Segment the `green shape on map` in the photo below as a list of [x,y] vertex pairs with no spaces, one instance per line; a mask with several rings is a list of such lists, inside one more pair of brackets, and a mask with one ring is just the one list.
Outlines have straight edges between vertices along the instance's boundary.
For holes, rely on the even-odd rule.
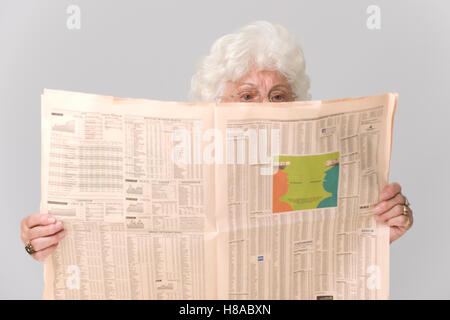
[[302,210],[331,207],[337,207],[337,199],[339,176],[339,152],[325,154],[304,156],[280,156],[275,159],[281,163],[290,163],[282,167],[278,170],[283,170],[287,175],[287,181],[288,185],[286,193],[279,197],[279,201],[289,204],[293,210]]

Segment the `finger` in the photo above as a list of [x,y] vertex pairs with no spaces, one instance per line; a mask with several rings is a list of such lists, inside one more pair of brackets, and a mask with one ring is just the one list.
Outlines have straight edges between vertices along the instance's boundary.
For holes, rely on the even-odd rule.
[[56,220],[53,216],[49,214],[45,214],[37,213],[38,214],[33,214],[29,216],[24,219],[24,223],[27,228],[32,228],[39,225],[48,225],[56,222]]
[[36,226],[30,229],[29,228],[27,233],[28,237],[28,240],[32,240],[37,238],[49,236],[57,233],[63,229],[63,225],[62,221],[58,221],[58,222],[45,226]]
[[404,196],[400,193],[397,193],[394,197],[388,200],[379,202],[374,208],[374,212],[379,215],[384,213],[391,209],[395,206],[398,205],[402,205],[404,204],[406,200]]
[[398,183],[394,182],[386,186],[381,192],[381,200],[387,200],[394,197],[396,194],[401,192],[401,187]]
[[64,229],[56,234],[50,236],[37,238],[32,240],[31,243],[35,251],[39,251],[49,247],[57,243],[64,238],[65,234],[65,233]]
[[42,250],[36,252],[32,254],[32,257],[38,261],[43,261],[57,248],[58,244],[58,243],[55,244]]
[[386,212],[380,215],[376,215],[374,219],[378,222],[385,222],[388,220],[398,216],[404,215],[403,212],[403,205],[395,205],[395,206]]
[[404,215],[400,215],[402,216],[397,216],[386,221],[386,224],[391,227],[397,226],[395,227],[408,227],[410,226],[412,221],[411,221],[409,217]]

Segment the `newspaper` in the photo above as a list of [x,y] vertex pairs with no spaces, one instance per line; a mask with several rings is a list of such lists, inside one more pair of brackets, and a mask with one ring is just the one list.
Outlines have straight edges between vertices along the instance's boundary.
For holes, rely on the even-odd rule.
[[64,222],[66,236],[44,264],[44,299],[387,299],[389,295],[389,227],[373,220],[373,206],[379,201],[379,192],[388,182],[393,122],[397,99],[397,93],[339,100],[262,104],[256,103],[198,104],[123,98],[45,89],[42,98],[42,189],[41,212],[48,212]]

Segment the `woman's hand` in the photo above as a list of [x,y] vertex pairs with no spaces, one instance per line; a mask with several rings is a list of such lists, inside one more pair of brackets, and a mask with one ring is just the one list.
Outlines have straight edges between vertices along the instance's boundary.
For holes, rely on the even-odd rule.
[[391,183],[381,190],[381,201],[374,207],[375,215],[375,220],[378,222],[385,222],[390,228],[390,243],[391,243],[403,235],[406,231],[410,229],[413,223],[413,214],[411,209],[406,205],[406,210],[404,213],[404,206],[407,199],[401,193],[401,186],[397,183]]
[[64,238],[65,234],[62,221],[57,221],[54,217],[49,214],[41,214],[33,214],[26,217],[21,221],[21,239],[26,246],[30,240],[32,246],[35,251],[31,256],[38,261],[44,261],[56,248],[60,240]]

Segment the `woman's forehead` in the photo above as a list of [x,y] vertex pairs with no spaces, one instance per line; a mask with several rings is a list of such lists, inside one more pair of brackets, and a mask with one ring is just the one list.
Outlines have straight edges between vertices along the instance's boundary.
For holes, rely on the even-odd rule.
[[288,84],[284,76],[281,75],[280,72],[272,70],[252,70],[234,83],[238,86],[257,86],[255,87],[264,86],[269,86],[271,87],[277,85],[288,85]]

